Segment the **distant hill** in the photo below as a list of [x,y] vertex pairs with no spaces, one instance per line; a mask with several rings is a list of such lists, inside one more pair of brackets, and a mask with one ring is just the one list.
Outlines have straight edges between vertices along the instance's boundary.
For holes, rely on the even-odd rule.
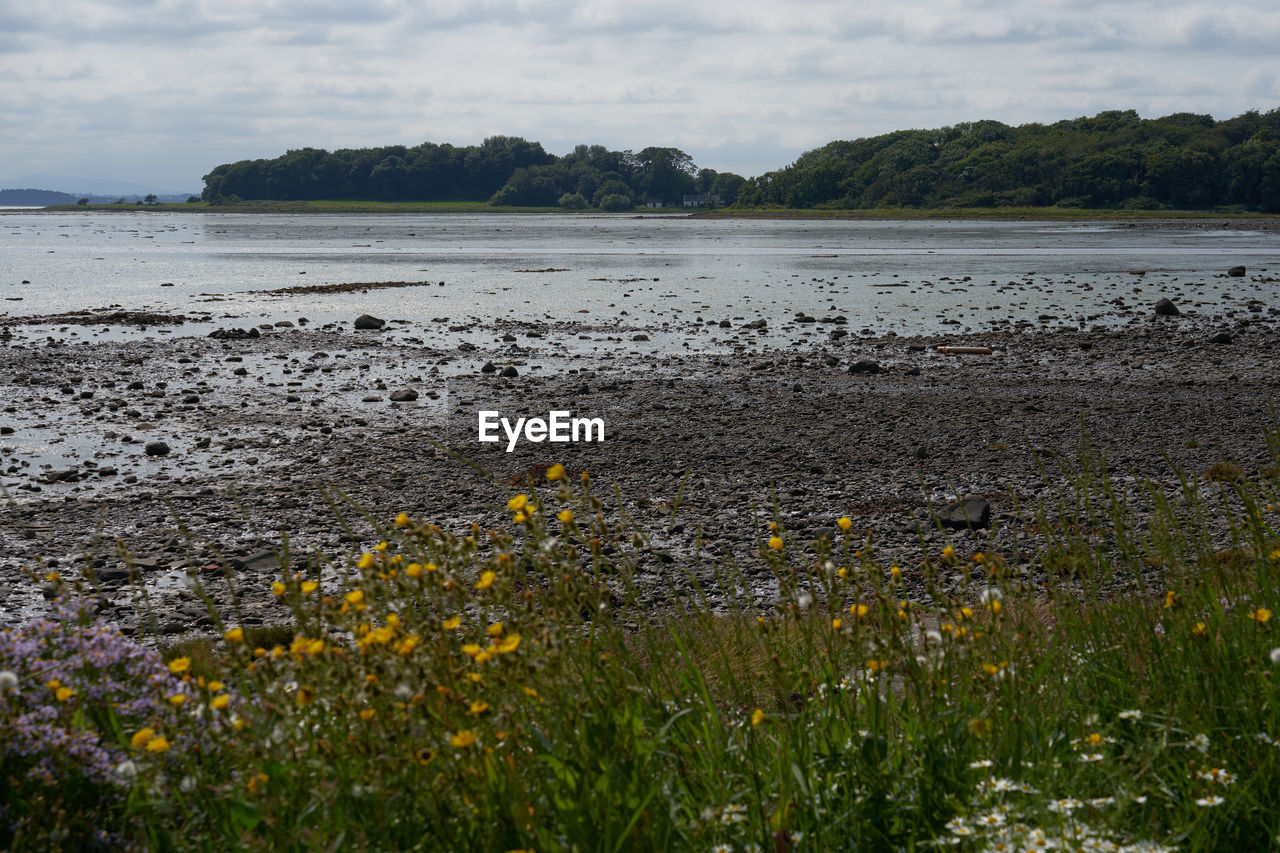
[[1047,206],[1123,209],[1232,209],[1280,212],[1280,108],[1264,113],[1253,111],[1220,122],[1207,115],[1184,113],[1144,120],[1133,110],[1103,112],[1093,117],[1014,127],[995,121],[968,122],[938,129],[901,131],[850,141],[836,141],[806,153],[788,167],[750,180],[738,193],[739,206],[840,209]]
[[65,204],[74,204],[77,200],[76,196],[61,192],[38,189],[0,189],[0,206],[45,206]]
[[174,196],[181,195],[182,200],[193,193],[180,192],[171,188],[161,188],[143,184],[109,179],[40,173],[32,173],[12,178],[0,179],[0,188],[38,187],[71,194],[77,197],[144,197],[149,194],[160,196]]

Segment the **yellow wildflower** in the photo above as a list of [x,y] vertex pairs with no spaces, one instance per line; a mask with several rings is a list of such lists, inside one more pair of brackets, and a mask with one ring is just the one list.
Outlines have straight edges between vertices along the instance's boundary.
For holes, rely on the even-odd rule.
[[364,598],[364,594],[363,590],[357,589],[350,592],[345,595],[345,600],[352,604],[358,604],[362,602]]
[[404,527],[409,525],[410,521],[410,517],[404,512],[400,512],[394,520],[394,524],[399,527]]
[[492,571],[487,570],[482,573],[479,579],[475,585],[475,589],[482,590],[490,588],[496,579],[496,574]]
[[143,728],[133,735],[130,741],[132,748],[142,748],[155,737],[155,733],[153,729],[149,728]]
[[837,524],[843,532],[848,533],[853,525],[852,521],[847,517],[842,517],[837,520]]
[[1264,607],[1259,607],[1256,610],[1249,614],[1249,618],[1260,624],[1266,623],[1272,617],[1272,611]]
[[239,643],[244,641],[244,630],[240,627],[235,627],[226,632],[224,636],[225,640],[229,643]]
[[210,707],[217,711],[225,708],[230,704],[230,696],[226,694],[221,694],[214,697],[210,702]]
[[1197,622],[1193,628],[1193,634],[1198,635],[1202,635],[1206,633],[1207,629],[1207,624],[1204,622]]
[[476,740],[476,735],[474,731],[470,730],[462,730],[450,736],[450,741],[451,745],[457,748],[467,748],[474,744]]
[[487,712],[490,708],[489,704],[483,700],[479,700],[471,703],[469,707],[469,713],[475,715],[479,715]]
[[499,621],[489,625],[486,629],[486,634],[491,637],[499,637],[503,632],[503,623]]
[[145,747],[147,751],[154,753],[161,753],[168,750],[170,746],[169,740],[162,736],[158,736],[151,739],[147,742]]
[[843,620],[837,617],[832,620],[832,629],[838,631],[842,628],[843,624]]
[[524,509],[529,500],[529,496],[525,494],[519,494],[508,500],[507,507],[514,512],[518,512]]
[[482,649],[480,645],[473,643],[469,643],[463,645],[461,650],[470,657],[474,658],[477,655],[481,653]]
[[416,635],[410,635],[401,641],[396,647],[397,653],[402,656],[407,656],[413,651],[420,642],[420,638]]
[[546,476],[549,481],[555,481],[565,479],[565,468],[563,464],[557,463],[547,469]]
[[299,686],[295,695],[296,702],[300,707],[304,707],[314,702],[315,698],[314,690],[305,686]]
[[168,697],[167,701],[172,705],[176,707],[184,704],[187,698],[185,694],[177,693]]
[[942,548],[942,556],[944,560],[950,560],[954,558],[955,552],[954,548],[949,545]]
[[283,582],[276,581],[271,586],[272,594],[278,596],[283,596],[286,591],[286,586]]
[[1001,670],[997,665],[989,663],[984,663],[982,666],[983,671],[990,676],[996,675]]
[[411,563],[406,567],[405,572],[408,576],[415,579],[421,576],[423,569],[421,565],[415,562],[416,563]]
[[76,693],[75,689],[64,686],[58,688],[55,693],[55,696],[58,701],[63,702],[69,701]]
[[753,711],[751,718],[751,723],[753,727],[761,724],[764,720],[766,716],[762,709],[758,708]]
[[371,553],[364,552],[357,563],[357,568],[361,570],[366,570],[372,568],[375,563],[375,559]]
[[1173,607],[1176,599],[1176,592],[1172,590],[1168,590],[1165,595],[1163,608],[1168,609]]
[[301,583],[301,592],[304,594],[309,594],[315,591],[318,587],[318,582],[314,581],[305,581]]
[[176,658],[169,662],[168,667],[169,671],[174,674],[179,674],[187,672],[190,668],[191,664],[191,659],[185,656]]
[[495,650],[501,654],[507,654],[515,651],[521,643],[521,635],[518,633],[511,633],[504,638],[496,645]]
[[574,521],[575,516],[571,509],[564,509],[558,513],[557,517],[560,522],[566,525]]
[[862,617],[867,615],[869,611],[869,607],[867,605],[860,603],[856,603],[850,606],[850,612],[856,617]]
[[775,550],[782,550],[784,544],[782,539],[775,535],[768,540],[768,548]]
[[448,630],[456,629],[460,625],[462,620],[460,615],[456,615],[442,622],[443,629]]
[[376,716],[376,709],[364,709],[359,712],[360,718],[365,721],[371,720]]

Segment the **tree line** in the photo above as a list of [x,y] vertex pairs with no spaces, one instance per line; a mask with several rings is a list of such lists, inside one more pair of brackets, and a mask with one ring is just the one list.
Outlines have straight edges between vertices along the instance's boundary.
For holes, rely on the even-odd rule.
[[329,151],[311,148],[297,149],[273,159],[246,160],[217,166],[206,176],[202,199],[216,204],[250,199],[295,200],[474,201],[516,206],[559,206],[571,209],[627,210],[655,199],[667,205],[680,204],[685,194],[716,195],[723,204],[732,204],[744,177],[697,168],[688,154],[672,147],[649,147],[638,152],[609,150],[602,145],[579,145],[570,153],[559,157],[547,153],[539,143],[512,136],[492,136],[477,147],[427,143],[412,147],[400,146]]
[[747,207],[826,208],[1055,206],[1124,209],[1232,209],[1280,212],[1280,111],[1253,111],[1222,121],[1189,112],[1142,120],[1134,110],[1102,112],[1092,117],[1013,127],[996,121],[969,122],[931,130],[904,130],[852,141],[836,141],[806,153],[789,166],[752,179],[697,167],[689,155],[673,146],[614,151],[600,145],[580,145],[563,157],[547,153],[540,143],[509,136],[492,136],[476,147],[434,144],[339,150],[297,149],[278,157],[219,165],[204,177],[203,200],[218,203],[247,199],[298,200],[482,201],[505,206],[559,206],[570,209],[625,210],[654,201],[679,205],[685,195],[700,194],[720,204]]
[[1142,120],[1134,110],[1101,112],[1094,117],[1012,127],[996,121],[980,121],[932,130],[905,130],[852,141],[836,141],[806,153],[788,167],[750,180],[738,193],[739,205],[799,208],[866,209],[900,206],[934,208],[957,207],[1048,206],[1126,209],[1231,209],[1280,212],[1280,109],[1262,113],[1252,111],[1220,122],[1207,115],[1184,113]]

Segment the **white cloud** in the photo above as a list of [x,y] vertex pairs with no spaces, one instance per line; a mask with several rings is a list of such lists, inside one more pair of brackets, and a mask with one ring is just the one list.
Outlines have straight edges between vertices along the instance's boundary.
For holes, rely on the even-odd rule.
[[0,161],[12,173],[85,171],[177,189],[197,189],[200,176],[218,162],[277,154],[305,145],[329,148],[430,141],[471,144],[492,133],[523,135],[561,153],[579,141],[633,149],[653,144],[680,145],[701,165],[758,175],[830,140],[990,117],[1011,123],[1055,120],[1113,108],[1136,108],[1145,115],[1191,110],[1224,118],[1248,109],[1280,106],[1279,14],[1272,0],[1038,0],[919,0],[874,4],[821,0],[577,0],[131,0],[64,0],[55,4],[0,3],[0,118],[8,129],[0,144]]

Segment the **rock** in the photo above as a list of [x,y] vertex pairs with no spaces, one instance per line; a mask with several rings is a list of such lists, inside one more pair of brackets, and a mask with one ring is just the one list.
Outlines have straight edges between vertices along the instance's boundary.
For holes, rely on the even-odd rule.
[[380,330],[387,322],[368,314],[361,314],[354,322],[354,327],[358,330]]
[[144,384],[141,380],[136,380],[131,382],[126,386],[128,390],[141,390],[144,388]]
[[163,456],[168,455],[171,451],[170,447],[163,441],[148,442],[145,446],[144,449],[146,456]]
[[759,319],[743,325],[743,328],[753,330],[762,330],[767,328],[767,321],[763,319]]
[[207,336],[212,339],[223,340],[258,339],[261,335],[258,328],[255,327],[247,330],[241,328],[227,329],[219,328]]
[[412,389],[406,388],[392,392],[389,397],[390,401],[394,403],[403,402],[412,402],[418,399],[418,392]]
[[501,340],[508,343],[515,342],[517,341],[517,337],[515,335],[508,333],[503,336]]
[[981,528],[988,527],[990,520],[990,503],[980,495],[969,495],[959,502],[938,511],[938,518],[943,527],[954,529]]
[[853,363],[848,370],[848,374],[874,374],[880,372],[881,368],[879,364],[872,360],[867,360],[859,360]]
[[13,427],[5,425],[7,426],[0,426],[0,435],[12,435],[15,431]]
[[1155,304],[1155,314],[1159,316],[1169,316],[1174,317],[1181,316],[1181,312],[1177,307],[1170,299],[1162,297]]
[[1242,265],[1236,265],[1238,266],[1233,266],[1228,269],[1227,274],[1230,277],[1244,277],[1246,274],[1246,267]]
[[381,402],[382,398],[377,395],[367,395],[362,398],[362,402],[367,403],[372,403]]
[[641,333],[633,336],[631,340],[634,341],[649,341],[650,339],[648,335]]
[[514,378],[519,376],[518,370],[513,366],[509,365],[501,371],[499,375],[506,378]]
[[1209,339],[1209,342],[1213,344],[1223,345],[1232,343],[1233,339],[1230,333],[1224,331],[1216,334]]
[[496,366],[491,362],[486,362],[481,368],[481,372],[485,374],[489,374],[497,372]]

